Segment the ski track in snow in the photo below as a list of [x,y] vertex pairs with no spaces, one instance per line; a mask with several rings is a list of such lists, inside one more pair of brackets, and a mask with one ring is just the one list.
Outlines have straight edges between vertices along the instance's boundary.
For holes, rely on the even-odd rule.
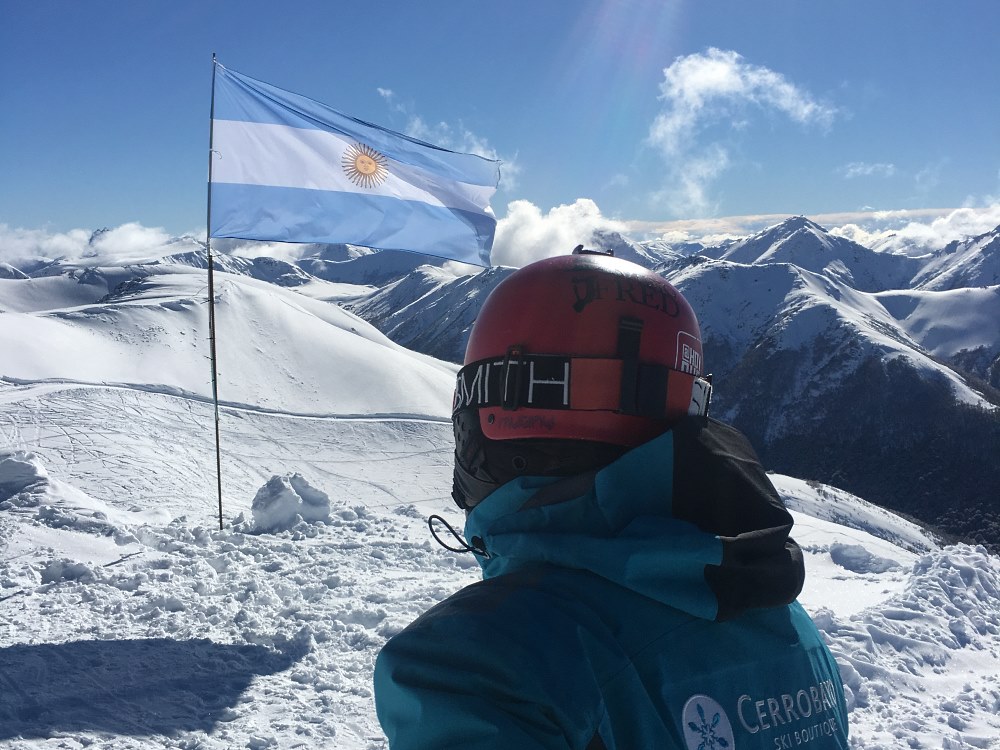
[[[427,608],[480,576],[474,559],[444,551],[430,539],[424,517],[437,511],[459,526],[462,519],[448,497],[451,460],[450,425],[436,421],[311,419],[226,409],[222,415],[225,529],[217,529],[211,405],[141,390],[45,385],[13,395],[13,386],[0,387],[0,742],[3,748],[335,748],[369,750],[387,747],[372,708],[371,671],[381,644]],[[807,555],[808,584],[802,598],[828,640],[847,684],[854,748],[1000,748],[1000,563],[979,547],[938,547],[908,524],[842,493],[810,490],[803,481],[774,478],[796,515],[796,535]],[[253,533],[251,500],[271,476],[298,472],[331,499],[327,518],[273,533]]]
[[[112,502],[160,507],[197,517],[215,512],[216,497],[213,414],[211,405],[165,394],[119,388],[47,386],[37,392],[21,393],[0,412],[0,446],[32,450],[48,464],[72,466],[74,483],[85,492]],[[450,448],[442,452],[442,440],[450,440],[450,423],[440,419],[382,416],[319,418],[222,408],[221,415],[224,496],[232,499],[234,511],[247,509],[256,489],[274,474],[298,471],[308,477],[320,474],[335,481],[346,496],[361,492],[367,505],[389,505],[447,497],[447,489],[437,483],[440,467],[450,465]],[[393,471],[371,472],[365,467],[374,459],[386,464],[405,463],[411,480],[404,494],[382,478]],[[166,451],[171,460],[150,465],[150,458]]]

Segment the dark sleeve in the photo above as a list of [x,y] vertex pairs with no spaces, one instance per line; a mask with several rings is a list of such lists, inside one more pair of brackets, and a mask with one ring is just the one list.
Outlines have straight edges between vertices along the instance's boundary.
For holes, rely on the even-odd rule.
[[789,535],[794,522],[746,438],[733,428],[711,419],[688,417],[674,427],[674,472],[672,510],[675,517],[695,524],[703,531],[718,536],[723,544],[722,564],[706,566],[705,577],[719,601],[718,620],[730,619],[751,608],[786,605],[795,599],[804,584],[804,564],[801,550]]

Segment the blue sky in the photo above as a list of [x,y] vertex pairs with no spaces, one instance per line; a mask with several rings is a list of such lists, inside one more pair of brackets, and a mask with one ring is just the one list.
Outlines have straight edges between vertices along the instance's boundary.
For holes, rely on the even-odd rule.
[[648,227],[675,220],[762,214],[785,215],[992,205],[1000,201],[1000,60],[995,51],[1000,5],[992,2],[791,2],[623,0],[508,0],[504,3],[452,0],[357,2],[0,0],[0,225],[58,231],[135,223],[172,232],[204,231],[212,51],[230,68],[314,98],[347,113],[455,149],[495,155],[504,161],[502,184],[492,204],[499,218],[526,211],[544,216],[560,205]]

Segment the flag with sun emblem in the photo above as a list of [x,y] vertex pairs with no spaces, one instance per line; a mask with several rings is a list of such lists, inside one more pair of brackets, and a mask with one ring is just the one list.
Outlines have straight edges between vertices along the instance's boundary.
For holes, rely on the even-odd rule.
[[499,184],[499,162],[476,155],[450,151],[339,113],[323,104],[216,65],[212,119],[212,155],[210,173],[209,236],[298,243],[350,243],[378,249],[398,249],[487,266],[497,222],[488,202]]

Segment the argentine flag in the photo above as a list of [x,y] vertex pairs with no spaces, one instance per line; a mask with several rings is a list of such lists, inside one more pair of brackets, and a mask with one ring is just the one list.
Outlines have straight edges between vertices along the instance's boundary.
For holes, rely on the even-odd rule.
[[489,202],[499,183],[499,162],[475,155],[449,151],[340,113],[320,103],[231,71],[216,63],[212,123],[212,167],[210,173],[210,236],[298,243],[350,243],[378,249],[398,249],[487,266],[497,223]]

